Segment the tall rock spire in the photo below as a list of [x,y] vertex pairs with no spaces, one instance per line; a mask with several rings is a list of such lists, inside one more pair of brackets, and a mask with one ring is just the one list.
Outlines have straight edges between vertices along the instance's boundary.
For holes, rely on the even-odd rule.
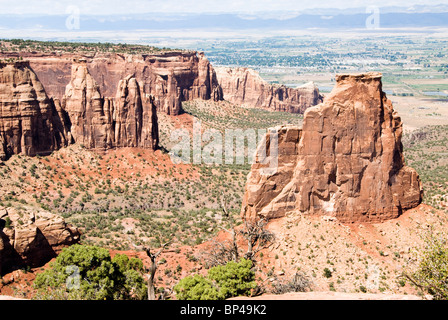
[[334,89],[322,104],[307,109],[304,115],[303,128],[279,128],[279,165],[275,174],[269,176],[261,173],[261,163],[255,163],[249,176],[243,201],[242,215],[253,219],[258,216],[273,217],[280,217],[290,212],[300,212],[304,214],[336,216],[340,221],[348,222],[363,221],[380,221],[397,217],[405,210],[416,206],[422,201],[422,189],[419,177],[415,170],[405,165],[402,149],[402,122],[386,95],[382,90],[381,73],[369,73],[354,75],[339,75]]
[[[63,106],[67,112],[71,121],[71,134],[76,142],[80,143],[89,148],[97,148],[104,149],[120,147],[140,147],[156,149],[158,144],[157,118],[153,106],[155,101],[142,99],[142,90],[134,75],[130,75],[119,81],[115,98],[102,97],[98,85],[91,75],[84,60],[75,60],[72,67],[72,77],[66,88],[66,93],[63,99]],[[150,136],[146,132],[151,132]]]
[[48,97],[42,85],[34,72],[30,67],[28,61],[15,61],[13,62],[0,62],[0,159],[4,160],[12,155],[21,153],[27,155],[45,154],[57,149],[68,143],[65,133],[65,129],[60,126],[62,122],[56,109],[53,100]]

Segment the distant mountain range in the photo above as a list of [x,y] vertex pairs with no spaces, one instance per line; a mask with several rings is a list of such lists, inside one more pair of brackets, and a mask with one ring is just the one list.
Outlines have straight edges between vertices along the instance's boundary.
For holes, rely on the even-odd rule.
[[[190,30],[194,29],[201,30],[295,30],[316,28],[329,29],[366,28],[366,21],[373,11],[368,11],[364,8],[338,9],[310,9],[299,12],[260,12],[252,15],[231,13],[216,14],[210,13],[195,14],[165,13],[155,13],[124,15],[79,15],[80,28],[84,31],[166,30]],[[448,5],[426,6],[418,5],[410,7],[385,7],[375,8],[379,16],[379,28],[410,28],[433,27],[448,27]],[[0,15],[0,38],[2,29],[20,29],[62,30],[67,29],[66,24],[68,15]]]

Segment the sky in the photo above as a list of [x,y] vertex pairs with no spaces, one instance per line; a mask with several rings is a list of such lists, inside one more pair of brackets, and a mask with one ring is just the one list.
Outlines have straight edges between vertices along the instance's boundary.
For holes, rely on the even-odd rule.
[[42,0],[38,1],[26,0],[15,1],[7,0],[0,0],[1,10],[0,14],[65,14],[74,6],[79,9],[81,14],[103,15],[153,13],[239,13],[254,14],[258,12],[287,11],[298,12],[306,9],[319,8],[337,8],[342,9],[349,8],[375,6],[379,7],[390,6],[398,6],[427,5],[448,4],[448,0],[356,0],[352,1],[340,0],[227,0],[106,0],[84,0],[80,1],[66,0]]

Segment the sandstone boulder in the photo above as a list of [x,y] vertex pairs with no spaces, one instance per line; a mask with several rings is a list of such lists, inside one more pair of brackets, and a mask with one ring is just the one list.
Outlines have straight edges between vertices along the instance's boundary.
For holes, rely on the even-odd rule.
[[43,211],[37,212],[31,211],[23,212],[13,208],[0,208],[0,274],[8,272],[12,270],[26,266],[37,267],[43,265],[58,254],[63,247],[76,243],[80,240],[80,233],[77,228],[69,225],[60,217],[49,212]]
[[[417,171],[405,165],[402,149],[402,122],[386,95],[382,90],[381,73],[369,73],[355,75],[340,75],[336,77],[337,82],[335,88],[322,104],[305,110],[303,128],[278,128],[279,153],[278,170],[270,175],[262,174],[260,161],[253,164],[246,186],[242,210],[242,215],[247,218],[255,218],[262,216],[270,218],[281,217],[290,212],[298,212],[305,214],[333,216],[342,222],[352,222],[361,221],[374,222],[398,217],[403,211],[417,206],[422,201],[422,187]],[[294,132],[295,139],[290,139],[289,132]]]

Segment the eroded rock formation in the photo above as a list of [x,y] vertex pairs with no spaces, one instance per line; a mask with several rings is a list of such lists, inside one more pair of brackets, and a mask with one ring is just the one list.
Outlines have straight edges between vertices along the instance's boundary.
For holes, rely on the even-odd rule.
[[105,97],[101,94],[100,87],[90,73],[85,59],[74,59],[70,81],[67,85],[65,94],[61,100],[49,98],[39,80],[27,61],[17,61],[0,64],[0,160],[4,160],[15,154],[21,154],[33,156],[37,154],[46,154],[74,142],[82,144],[87,148],[104,149],[120,147],[141,147],[155,150],[158,146],[159,139],[158,135],[157,112],[154,96],[142,90],[143,85],[139,83],[132,74],[117,82],[117,91],[113,97]]
[[224,99],[233,103],[241,105],[278,111],[283,111],[295,113],[303,113],[307,108],[318,104],[322,102],[323,98],[319,93],[317,86],[311,82],[296,88],[290,88],[283,85],[272,85],[263,80],[256,71],[248,68],[216,68],[216,73],[218,81],[222,89]]
[[45,211],[36,212],[30,211],[24,213],[12,208],[0,208],[0,275],[21,267],[26,266],[36,267],[44,264],[57,255],[63,247],[79,242],[80,237],[80,233],[78,229],[67,224],[61,217]]
[[70,137],[67,136],[64,129],[65,115],[58,103],[56,108],[54,101],[48,97],[41,83],[27,61],[17,61],[13,62],[0,62],[0,159],[4,160],[13,154],[22,153],[26,155],[35,155],[39,153],[48,153],[70,143]]
[[129,75],[118,82],[117,91],[114,98],[103,97],[98,85],[88,70],[85,59],[75,59],[72,68],[72,76],[70,82],[67,86],[62,105],[67,112],[71,122],[71,135],[75,141],[84,145],[89,148],[96,148],[105,149],[119,147],[142,147],[156,150],[158,143],[157,117],[153,96],[146,94],[142,95],[141,87],[133,75]]
[[262,170],[268,164],[262,164],[260,159],[253,165],[247,181],[242,210],[243,217],[254,218],[261,216],[272,218],[281,217],[290,212],[299,212],[304,214],[333,216],[343,222],[369,221],[374,222],[398,217],[403,211],[417,206],[422,201],[422,187],[417,171],[405,165],[402,149],[402,122],[386,95],[382,90],[381,74],[375,73],[354,75],[338,75],[336,86],[322,104],[305,110],[303,127],[278,127],[279,163],[276,173],[265,174]]
[[110,127],[108,131],[107,124],[111,122],[112,116],[109,101],[105,102],[99,90],[99,87],[88,71],[85,60],[77,60],[73,62],[72,71],[72,75],[70,81],[66,87],[66,92],[62,100],[62,107],[68,113],[71,124],[70,132],[76,142],[84,145],[89,148],[101,148],[112,147],[112,137]]
[[193,51],[170,51],[153,54],[136,54],[102,53],[87,54],[83,56],[68,53],[58,54],[51,54],[36,52],[5,52],[0,54],[0,58],[16,58],[20,56],[28,60],[41,81],[49,96],[58,99],[62,99],[66,86],[70,82],[71,76],[72,62],[74,58],[84,59],[90,74],[97,84],[100,92],[106,97],[114,97],[117,91],[119,81],[132,74],[141,86],[141,90],[155,97],[155,103],[158,110],[175,116],[181,112],[181,101],[200,99],[206,100],[211,99],[222,100],[222,91],[218,83],[214,69],[204,54]]

